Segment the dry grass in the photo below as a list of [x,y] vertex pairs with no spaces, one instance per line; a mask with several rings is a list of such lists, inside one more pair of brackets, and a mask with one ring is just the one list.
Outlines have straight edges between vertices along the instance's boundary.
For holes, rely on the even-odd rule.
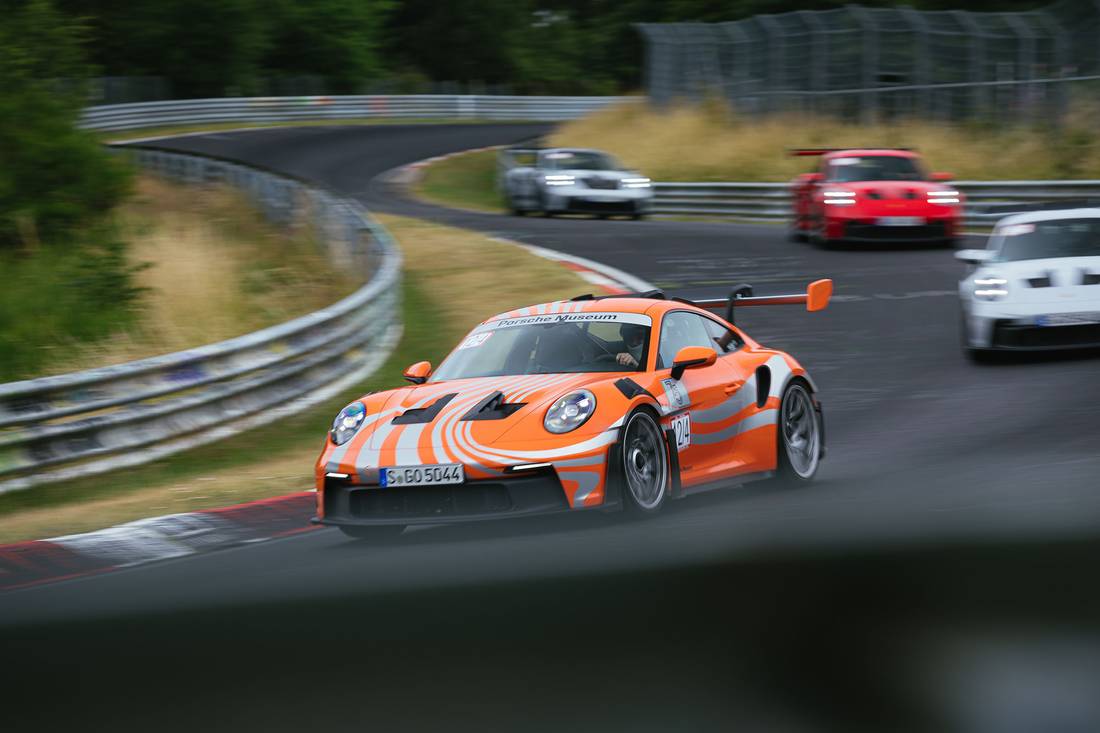
[[658,181],[785,181],[809,168],[807,160],[789,157],[787,150],[794,147],[905,146],[919,149],[932,169],[950,172],[960,179],[995,179],[1100,178],[1100,140],[1094,130],[1095,111],[1085,106],[1076,107],[1062,131],[1019,126],[995,128],[912,121],[866,126],[844,123],[831,118],[783,115],[760,118],[738,117],[720,102],[659,111],[643,103],[631,102],[611,107],[560,127],[551,138],[552,145],[593,147],[606,150]]
[[491,315],[521,306],[571,297],[592,287],[568,269],[550,261],[532,255],[516,245],[492,240],[480,234],[409,218],[379,214],[378,219],[397,237],[406,255],[405,269],[430,285],[435,314],[424,314],[429,318],[441,316],[449,329],[448,347],[467,330]]
[[144,265],[136,283],[147,290],[138,304],[139,314],[135,327],[91,346],[60,345],[52,362],[52,374],[118,363],[216,342],[273,325],[326,306],[352,291],[361,278],[333,267],[305,227],[285,232],[274,230],[239,192],[225,185],[194,187],[145,176],[139,177],[134,194],[117,213],[133,261]]
[[[45,486],[0,497],[0,543],[89,531],[146,517],[217,507],[310,489],[313,468],[328,422],[338,406],[326,405],[308,413],[146,466],[57,486]],[[400,244],[405,255],[405,336],[396,353],[362,389],[382,389],[400,385],[400,368],[421,358],[438,359],[473,325],[498,312],[533,303],[570,297],[590,287],[570,270],[530,254],[519,247],[466,231],[401,217],[378,216]]]

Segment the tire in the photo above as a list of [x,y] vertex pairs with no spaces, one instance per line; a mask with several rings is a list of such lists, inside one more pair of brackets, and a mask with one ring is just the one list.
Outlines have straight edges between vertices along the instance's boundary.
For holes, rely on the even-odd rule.
[[820,465],[823,442],[823,427],[819,412],[815,409],[813,397],[807,384],[800,380],[794,380],[785,389],[781,400],[777,425],[777,464],[775,484],[792,487],[808,484],[812,481]]
[[367,526],[341,525],[338,529],[346,536],[352,539],[369,542],[383,542],[397,539],[403,532],[406,525],[389,525]]
[[635,213],[630,216],[631,220],[636,221],[644,220],[647,215],[643,213]]
[[959,324],[960,344],[962,350],[967,359],[974,364],[984,365],[993,363],[997,360],[998,353],[992,349],[976,348],[969,345],[965,313],[960,311],[960,320]]
[[972,363],[980,365],[989,365],[997,362],[999,355],[995,350],[964,347],[964,352],[968,360]]
[[808,236],[804,230],[800,227],[798,219],[796,217],[788,229],[788,240],[794,242],[807,242]]
[[624,425],[621,452],[624,508],[629,515],[648,516],[659,513],[668,499],[671,484],[668,446],[659,425],[650,412],[639,410],[631,414]]
[[525,210],[521,208],[516,204],[513,196],[509,194],[506,198],[506,207],[511,215],[521,217],[525,215]]

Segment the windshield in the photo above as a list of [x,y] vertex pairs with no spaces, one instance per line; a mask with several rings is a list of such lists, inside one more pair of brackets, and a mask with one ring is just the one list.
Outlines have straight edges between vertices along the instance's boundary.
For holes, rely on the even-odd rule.
[[913,181],[926,179],[916,160],[904,156],[880,156],[838,157],[829,161],[829,181],[841,182],[908,180]]
[[1091,256],[1100,256],[1100,218],[1082,218],[1009,225],[1000,228],[994,234],[993,247],[998,249],[997,260],[1002,261],[1013,261],[1037,259]]
[[636,371],[644,368],[648,349],[651,320],[648,316],[626,313],[575,313],[539,315],[500,320],[480,326],[469,334],[440,366],[431,379],[437,381],[479,377],[564,373]]
[[601,153],[590,151],[555,151],[545,154],[543,162],[545,168],[551,170],[618,170],[617,162],[609,156]]

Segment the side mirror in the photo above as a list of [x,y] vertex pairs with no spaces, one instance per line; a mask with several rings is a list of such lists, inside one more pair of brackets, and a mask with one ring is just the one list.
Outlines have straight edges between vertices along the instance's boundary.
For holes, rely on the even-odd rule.
[[422,361],[413,364],[406,369],[403,375],[406,380],[414,384],[422,384],[426,382],[432,371],[432,364],[428,361]]
[[994,254],[991,250],[975,249],[958,250],[955,254],[955,258],[960,261],[972,265],[980,265],[990,261]]
[[953,174],[945,172],[933,172],[930,177],[932,181],[937,182],[947,182],[953,180],[954,178]]
[[810,283],[807,289],[807,311],[814,312],[823,310],[827,307],[833,291],[833,283],[831,279],[822,279]]
[[824,176],[820,173],[810,173],[800,174],[796,180],[800,183],[807,184],[817,183],[823,180]]
[[701,346],[686,346],[678,351],[673,362],[671,373],[672,378],[679,380],[686,369],[702,368],[714,364],[717,358],[717,353],[715,349]]

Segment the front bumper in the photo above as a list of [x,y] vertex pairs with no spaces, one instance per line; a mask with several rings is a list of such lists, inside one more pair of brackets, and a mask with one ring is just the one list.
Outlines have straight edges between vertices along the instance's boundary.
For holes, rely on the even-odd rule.
[[564,190],[550,190],[546,192],[545,199],[546,209],[552,213],[626,214],[630,215],[647,213],[651,206],[652,196],[651,189],[627,189],[605,190],[576,187],[569,187]]
[[435,486],[383,487],[353,483],[348,480],[325,478],[323,494],[323,517],[314,519],[315,524],[360,526],[434,524],[479,521],[559,513],[572,511],[564,493],[561,482],[553,470],[542,470],[490,479],[470,481],[462,484]]
[[[862,206],[851,207],[826,206],[822,212],[823,220],[823,233],[826,239],[854,242],[885,243],[908,243],[950,241],[956,237],[960,228],[961,216],[959,211],[950,207],[937,207],[933,209],[923,207],[907,208],[901,210]],[[900,225],[885,224],[884,219],[913,218],[919,223]]]
[[1058,350],[1100,348],[1100,323],[1072,325],[1045,326],[1040,324],[1040,320],[1046,313],[1026,314],[1016,314],[994,309],[984,303],[964,315],[965,339],[969,348],[1024,352]]

